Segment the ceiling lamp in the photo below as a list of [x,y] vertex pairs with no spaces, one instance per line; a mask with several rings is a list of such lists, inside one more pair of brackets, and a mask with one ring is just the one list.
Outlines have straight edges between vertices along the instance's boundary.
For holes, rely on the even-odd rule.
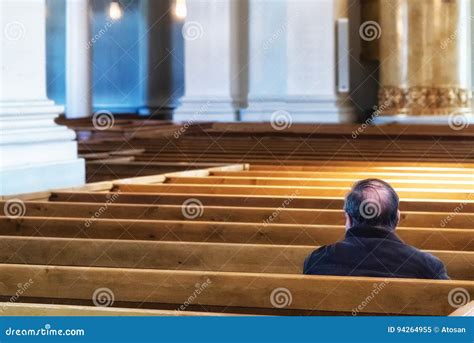
[[112,1],[110,4],[109,11],[109,15],[112,20],[119,20],[123,15],[123,10],[121,4],[117,1]]
[[175,6],[174,11],[175,15],[178,19],[182,20],[186,18],[187,14],[186,0],[175,0]]

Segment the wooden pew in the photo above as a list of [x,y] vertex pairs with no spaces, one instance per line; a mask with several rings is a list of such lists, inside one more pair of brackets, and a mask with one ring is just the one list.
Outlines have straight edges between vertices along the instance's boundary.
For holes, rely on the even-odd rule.
[[[312,124],[294,123],[289,127],[282,131],[275,130],[270,122],[253,123],[244,123],[236,122],[228,123],[214,122],[212,126],[213,131],[219,134],[228,133],[244,134],[247,136],[251,134],[261,133],[272,136],[285,134],[286,135],[300,135],[307,134],[330,137],[348,137],[352,136],[353,132],[361,128],[361,124],[330,124],[322,123]],[[421,137],[426,137],[432,142],[434,137],[473,137],[473,128],[468,126],[459,130],[454,130],[447,125],[443,125],[435,124],[431,125],[421,124],[411,124],[391,123],[371,126],[367,126],[360,134],[360,137],[382,137],[388,144],[392,141],[385,139],[388,137],[411,137],[411,139]]]
[[[192,207],[172,205],[113,204],[111,200],[111,203],[102,204],[96,203],[42,202],[23,202],[25,215],[36,217],[59,217],[82,218],[92,221],[98,218],[148,220],[183,220],[251,223],[305,225],[342,225],[346,222],[342,210],[296,209],[282,208],[274,210],[270,208],[210,207]],[[404,227],[459,228],[471,228],[474,221],[474,213],[462,213],[410,212],[406,211],[401,213],[399,226]],[[0,200],[0,206],[5,210],[6,202]]]
[[[420,147],[415,150],[396,151],[392,150],[384,153],[383,158],[380,158],[380,151],[374,151],[366,149],[346,149],[339,147],[322,147],[320,144],[317,148],[305,149],[298,148],[286,149],[280,149],[274,146],[259,149],[254,147],[239,147],[235,148],[230,146],[226,147],[216,146],[212,147],[175,147],[163,145],[164,146],[138,148],[125,150],[115,150],[105,151],[93,148],[94,153],[106,153],[125,156],[163,156],[167,157],[178,156],[182,158],[195,156],[201,153],[208,157],[219,158],[232,158],[236,159],[247,158],[261,158],[266,159],[271,158],[284,160],[289,159],[301,159],[305,158],[318,160],[325,156],[326,158],[335,156],[349,160],[354,160],[354,157],[364,157],[369,160],[376,159],[382,161],[388,158],[402,158],[417,161],[422,154],[424,161],[432,159],[442,159],[446,160],[447,151],[442,149],[425,151]],[[451,159],[457,159],[466,161],[466,159],[472,160],[473,151],[463,150],[452,150],[448,153]]]
[[[335,209],[339,210],[343,208],[344,202],[344,197],[296,197],[292,198],[291,202],[286,201],[289,197],[280,196],[248,195],[244,196],[224,194],[212,194],[214,195],[193,193],[187,194],[153,193],[142,193],[122,192],[114,201],[114,203],[167,205],[181,205],[187,200],[191,198],[199,199],[204,206],[248,207],[262,207],[275,208],[282,207],[282,204],[286,204],[286,208],[317,209]],[[457,207],[462,207],[461,213],[474,213],[474,199],[461,202],[454,200],[407,199],[400,201],[400,207],[401,211],[444,212],[453,212]],[[69,202],[104,203],[109,200],[113,193],[85,192],[74,191],[72,192],[60,191],[62,192],[52,192],[48,200],[50,201]]]
[[[398,126],[367,128],[360,132],[360,126],[330,125],[295,125],[281,132],[267,126],[259,124],[252,128],[243,123],[225,124],[196,124],[183,131],[179,125],[168,124],[162,128],[150,130],[144,125],[143,129],[135,122],[124,122],[118,130],[113,129],[109,136],[107,132],[99,133],[108,139],[82,141],[80,145],[80,152],[88,155],[102,153],[133,157],[134,161],[115,167],[121,169],[121,173],[113,171],[114,165],[109,172],[98,166],[101,174],[94,177],[98,179],[117,176],[123,177],[135,175],[140,168],[136,163],[164,163],[206,161],[210,163],[223,163],[246,162],[270,166],[282,164],[296,166],[317,166],[328,165],[328,171],[339,162],[348,171],[353,171],[357,163],[364,168],[380,165],[382,160],[387,166],[408,165],[429,166],[429,162],[435,167],[442,163],[449,168],[471,168],[474,157],[471,130],[454,131],[438,126],[427,127],[417,126]],[[125,138],[128,150],[123,148]],[[97,134],[92,126],[89,131]],[[179,132],[179,138],[172,134]],[[128,130],[134,134],[124,134]],[[122,133],[118,137],[116,131]]]
[[[472,171],[474,167],[473,130],[454,131],[446,128],[405,127],[405,134],[395,127],[369,128],[356,139],[352,137],[358,126],[293,126],[284,132],[276,132],[270,125],[222,124],[194,127],[177,138],[170,135],[177,127],[168,127],[161,130],[133,130],[133,140],[125,124],[118,131],[127,141],[126,151],[116,133],[101,136],[109,141],[82,142],[79,149],[91,160],[103,155],[107,159],[90,163],[98,179],[159,173],[159,165],[182,162],[227,163],[243,162],[252,164],[243,170],[223,170],[119,181],[105,191],[118,191],[121,195],[111,204],[106,202],[112,193],[93,194],[89,192],[66,191],[53,193],[48,203],[26,203],[26,216],[18,219],[0,218],[0,242],[4,247],[0,267],[11,284],[26,273],[38,275],[41,286],[27,298],[49,301],[82,301],[89,304],[93,288],[104,284],[113,290],[118,302],[135,306],[144,302],[145,307],[172,308],[186,300],[196,283],[208,282],[212,286],[197,299],[196,310],[211,309],[270,314],[350,314],[373,293],[375,285],[383,285],[382,293],[356,314],[406,314],[447,315],[453,311],[447,297],[453,289],[461,288],[473,293],[472,269],[474,208]],[[366,177],[380,177],[394,184],[400,194],[403,216],[399,234],[406,242],[435,254],[446,263],[453,278],[466,281],[396,280],[382,281],[371,278],[307,277],[297,274],[304,258],[315,246],[334,242],[344,236],[342,211],[343,199],[353,182]],[[270,299],[273,290],[287,288],[292,300],[285,308],[275,308]],[[202,214],[192,219],[183,216],[183,203],[190,198],[202,202]],[[61,290],[54,294],[49,290],[58,279]],[[141,286],[139,290],[130,287],[130,279]],[[17,265],[29,261],[36,266]],[[43,266],[49,262],[63,266]],[[7,285],[0,295],[10,292]],[[73,282],[78,288],[66,287]]]
[[[323,158],[330,159],[335,156],[352,160],[357,160],[358,157],[368,159],[377,159],[383,161],[390,157],[390,159],[402,159],[406,161],[414,160],[415,161],[419,159],[421,152],[417,151],[404,152],[398,156],[390,152],[381,156],[379,151],[365,151],[363,152],[355,150],[349,151],[343,151],[335,149],[329,149],[322,151],[321,150],[310,152],[303,152],[299,150],[289,151],[271,151],[271,153],[267,150],[256,151],[253,149],[245,151],[243,149],[240,151],[217,151],[209,149],[208,151],[205,151],[205,156],[211,158],[255,159],[259,158],[264,159],[299,160],[303,159],[307,157],[313,159],[319,159]],[[150,157],[150,156],[177,157],[181,159],[188,157],[194,157],[199,155],[199,149],[188,149],[184,148],[170,149],[159,151],[147,148],[145,148],[145,152],[134,152],[130,155],[138,156],[140,155]],[[422,160],[427,161],[444,159],[439,152],[425,152]],[[472,152],[452,152],[452,158],[472,158]]]
[[[220,177],[216,176],[200,177],[186,177],[182,176],[172,177],[167,177],[164,183],[173,184],[228,185],[274,186],[314,187],[337,187],[350,188],[359,179],[344,179],[338,178],[336,174],[334,178],[286,178],[252,177]],[[474,177],[471,177],[471,180],[415,180],[383,179],[396,189],[402,188],[408,188],[464,190],[474,192]]]
[[[346,156],[330,155],[314,157],[309,160],[302,157],[299,159],[278,158],[244,157],[235,157],[233,158],[229,156],[215,157],[200,156],[199,154],[192,156],[172,156],[168,157],[164,156],[150,155],[142,154],[144,155],[136,155],[134,160],[144,162],[148,161],[165,162],[173,162],[177,161],[193,163],[197,161],[211,163],[247,163],[267,165],[282,164],[290,166],[313,166],[318,164],[318,162],[324,162],[330,159],[333,161],[339,161],[343,162],[349,160],[353,160],[362,162],[367,160],[363,153],[359,156]],[[377,159],[383,161],[398,162],[399,163],[408,161],[411,162],[417,162],[420,157],[414,157],[410,158],[406,157],[388,157],[381,155],[383,156]],[[446,158],[439,157],[437,158],[432,158],[424,159],[424,161],[440,164],[446,162]]]
[[454,163],[444,163],[440,165],[439,163],[416,162],[412,163],[386,162],[377,162],[371,161],[361,162],[348,160],[346,161],[315,161],[312,166],[298,165],[275,165],[249,164],[249,171],[266,171],[270,172],[287,171],[304,171],[317,172],[322,171],[345,172],[385,172],[408,173],[422,173],[449,174],[468,174],[472,172],[472,168],[474,168],[474,164]]
[[[152,185],[146,184],[118,184],[116,190],[123,192],[141,192],[145,193],[158,192],[165,192],[179,194],[187,194],[191,193],[206,194],[221,194],[244,195],[264,195],[271,196],[275,195],[284,196],[309,196],[332,197],[342,197],[346,195],[351,187],[305,187],[297,186],[293,187],[281,186],[264,186],[234,185],[214,185],[192,184],[156,184]],[[456,200],[461,201],[472,200],[472,192],[462,189],[458,190],[448,189],[399,188],[397,191],[401,199],[422,199],[426,198],[439,200]]]
[[[51,265],[146,269],[159,269],[261,273],[288,274],[302,274],[304,259],[317,247],[311,246],[277,245],[233,244],[214,243],[168,242],[129,240],[118,240],[38,237],[16,237],[2,236],[0,240],[0,263],[9,264]],[[474,252],[448,251],[435,251],[427,251],[438,257],[446,265],[450,278],[457,280],[474,280]]]
[[[98,132],[82,122],[75,128],[87,131],[99,139],[80,143],[80,151],[88,160],[89,180],[106,180],[165,172],[170,165],[181,167],[195,163],[254,163],[244,170],[225,171],[145,178],[115,182],[102,193],[72,190],[53,193],[48,203],[26,202],[26,216],[16,219],[0,217],[1,271],[7,282],[0,285],[0,295],[9,296],[23,276],[35,275],[38,287],[26,295],[27,300],[91,303],[91,294],[100,284],[113,290],[118,303],[134,307],[144,302],[145,307],[174,308],[188,298],[196,284],[210,281],[211,287],[197,299],[196,310],[216,309],[249,313],[288,314],[350,314],[373,292],[375,283],[384,285],[380,295],[361,310],[360,314],[449,314],[453,309],[447,300],[451,290],[460,287],[473,294],[472,257],[474,249],[472,224],[474,217],[473,181],[474,155],[471,130],[456,132],[441,127],[430,132],[410,128],[402,135],[392,127],[370,128],[357,139],[351,137],[358,126],[294,126],[284,132],[277,132],[268,125],[211,125],[194,127],[177,138],[172,136],[181,126],[144,127],[130,119],[107,133]],[[297,274],[304,258],[315,246],[334,242],[344,236],[342,211],[343,199],[353,182],[366,177],[378,177],[393,183],[401,195],[402,227],[397,231],[406,242],[438,255],[446,264],[456,281],[405,280],[378,281],[372,278],[306,277]],[[292,300],[285,309],[275,308],[270,300],[273,290],[283,288],[289,289]],[[182,204],[191,197],[203,203],[201,215],[193,219],[184,217]],[[109,204],[110,191],[120,191],[120,196]],[[388,132],[389,137],[397,138],[396,144],[383,135]]]
[[227,177],[270,178],[302,178],[306,179],[323,178],[329,179],[334,178],[338,178],[355,180],[359,180],[369,178],[390,179],[409,180],[414,181],[418,180],[435,182],[438,181],[450,180],[461,181],[472,181],[473,177],[472,174],[467,172],[446,174],[436,173],[409,172],[405,173],[395,172],[371,172],[363,171],[353,172],[319,171],[292,171],[264,170],[256,171],[249,170],[236,172],[226,171],[216,171],[211,173],[210,176]]
[[[2,264],[0,268],[2,279],[0,286],[0,296],[12,296],[17,290],[18,284],[30,279],[34,280],[34,287],[30,287],[25,293],[24,298],[79,299],[89,303],[98,286],[109,288],[113,293],[116,301],[146,304],[162,303],[169,304],[183,304],[198,286],[207,285],[195,300],[196,304],[202,307],[208,306],[231,307],[241,307],[263,309],[275,310],[275,305],[297,313],[304,311],[308,314],[317,312],[336,313],[350,313],[357,309],[360,314],[449,315],[453,309],[448,300],[449,293],[456,288],[463,288],[472,295],[474,291],[474,281],[419,280],[415,279],[391,279],[359,277],[311,276],[280,274],[265,274],[197,271],[146,270],[115,268],[78,267]],[[374,301],[366,301],[369,295],[376,297]],[[379,290],[379,296],[374,295],[374,289]],[[135,284],[141,287],[131,287],[131,280]]]
[[[322,147],[320,144],[316,147],[305,150],[300,147],[292,148],[279,148],[272,143],[269,147],[264,147],[259,149],[254,146],[234,148],[233,146],[222,147],[221,145],[207,146],[200,147],[200,146],[187,147],[185,146],[173,147],[164,142],[162,146],[136,145],[132,149],[116,148],[107,148],[100,145],[80,149],[81,153],[85,155],[90,154],[108,154],[111,156],[156,156],[160,154],[169,158],[173,154],[181,157],[191,157],[200,154],[208,157],[221,158],[251,158],[253,159],[263,157],[284,160],[288,158],[299,159],[307,158],[313,160],[317,160],[325,157],[328,161],[332,157],[336,156],[341,158],[345,157],[346,161],[358,161],[358,159],[353,159],[354,156],[359,157],[365,156],[368,160],[373,160],[384,161],[384,159],[379,159],[380,151],[372,151],[365,148],[345,149],[340,147],[328,148]],[[409,157],[406,162],[417,162],[419,159],[412,161],[409,160],[418,157],[423,156],[423,162],[430,162],[425,159],[441,158],[451,163],[457,159],[465,163],[472,161],[472,150],[468,151],[467,149],[455,150],[440,149],[427,151],[425,147],[419,147],[414,150],[395,151],[393,150],[384,153],[386,157],[396,158]]]
[[132,177],[168,173],[186,170],[193,170],[223,166],[223,164],[217,163],[198,163],[174,162],[170,163],[152,162],[137,162],[132,160],[128,161],[115,158],[114,157],[107,160],[98,160],[88,161],[86,166],[88,178],[87,182],[96,182],[106,180],[118,179]]
[[[177,140],[169,139],[129,140],[128,144],[134,148],[121,155],[133,156],[135,161],[156,161],[167,162],[182,161],[193,162],[197,160],[211,162],[240,162],[244,161],[253,163],[303,165],[314,165],[328,160],[335,161],[361,161],[373,163],[369,160],[406,162],[417,163],[422,156],[424,162],[452,162],[458,161],[468,162],[474,160],[474,154],[470,146],[458,141],[448,142],[439,142],[412,140],[403,139],[395,144],[391,143],[387,145],[383,140],[360,141],[356,140],[350,144],[336,139],[309,139],[311,140],[271,138],[255,140],[247,140],[225,137],[218,137],[219,143],[209,137],[195,137]],[[103,142],[96,144],[87,142],[81,144],[81,153],[119,153],[124,145],[109,143],[106,147]]]
[[[14,219],[0,217],[1,235],[31,237],[40,236],[53,237],[140,240],[230,243],[265,244],[294,245],[307,245],[314,246],[334,243],[344,237],[345,229],[342,225],[292,225],[251,223],[175,221],[120,219],[97,219],[87,223],[83,218],[25,217]],[[468,229],[398,228],[397,233],[405,242],[420,249],[435,250],[474,251],[474,230]]]
[[229,316],[229,314],[208,312],[203,312],[163,310],[156,310],[133,308],[104,307],[88,306],[64,305],[37,303],[24,303],[0,302],[0,316],[56,316],[128,316],[213,316]]

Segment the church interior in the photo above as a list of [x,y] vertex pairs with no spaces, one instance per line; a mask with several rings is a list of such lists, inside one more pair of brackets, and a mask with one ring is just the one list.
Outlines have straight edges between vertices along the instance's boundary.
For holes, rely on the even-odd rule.
[[[474,2],[465,0],[0,0],[1,56],[0,127],[0,316],[237,316],[242,315],[303,316],[474,316],[474,121],[472,101]],[[303,275],[303,263],[311,250],[340,240],[345,236],[344,198],[358,179],[379,178],[393,186],[400,198],[399,237],[408,244],[435,256],[446,265],[450,280],[323,275]]]

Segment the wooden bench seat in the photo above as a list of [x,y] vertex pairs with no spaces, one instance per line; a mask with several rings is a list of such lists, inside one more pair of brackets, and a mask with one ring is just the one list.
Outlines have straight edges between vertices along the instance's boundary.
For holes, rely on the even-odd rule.
[[316,172],[320,171],[349,172],[385,172],[408,173],[417,173],[424,172],[428,173],[445,174],[471,173],[474,166],[472,163],[445,163],[441,164],[437,163],[421,162],[402,163],[396,162],[381,162],[367,161],[363,162],[347,160],[348,161],[314,161],[312,166],[300,165],[293,165],[289,166],[283,165],[277,165],[249,164],[249,171],[266,171],[270,172],[287,171],[305,171]]
[[[24,202],[25,215],[40,217],[63,217],[93,219],[98,218],[148,220],[183,220],[206,221],[276,224],[290,224],[295,225],[299,224],[312,225],[344,225],[345,219],[342,210],[297,209],[283,208],[274,210],[270,208],[248,208],[215,206],[204,207],[186,210],[186,206],[166,205],[120,204],[106,203],[108,204],[92,203],[46,202]],[[406,211],[401,213],[399,226],[404,227],[445,228],[471,228],[474,221],[474,213],[459,213],[455,215],[451,213],[423,212],[410,212]],[[0,202],[0,207],[5,207],[5,202]]]
[[[299,159],[276,158],[246,157],[241,157],[231,158],[227,156],[223,157],[200,156],[200,153],[193,156],[175,156],[165,157],[157,156],[153,155],[138,155],[134,156],[134,160],[144,162],[148,161],[163,162],[187,162],[192,163],[197,161],[211,163],[245,163],[273,165],[277,163],[280,164],[292,166],[313,166],[318,165],[318,162],[324,162],[330,159],[333,161],[346,161],[349,159],[362,162],[368,160],[362,154],[359,156],[340,156],[336,155],[320,156],[314,157],[309,160],[302,157]],[[382,161],[403,163],[407,161],[411,162],[415,162],[419,161],[420,157],[394,157],[382,155],[376,159]],[[439,164],[446,162],[446,158],[440,157],[423,159],[425,161]]]
[[[344,179],[338,178],[336,174],[333,178],[289,178],[247,177],[243,176],[237,177],[221,177],[217,176],[199,177],[187,177],[183,176],[177,177],[167,177],[164,183],[175,184],[236,185],[269,186],[283,186],[306,187],[339,187],[350,188],[356,181],[361,180],[356,178],[348,179]],[[384,181],[388,182],[395,190],[399,189],[408,188],[463,190],[474,192],[474,174],[470,180],[404,180],[384,178]]]
[[[100,218],[92,221],[86,225],[84,218],[25,217],[15,219],[0,217],[1,235],[26,237],[31,236],[110,239],[125,239],[169,241],[232,243],[296,245],[305,245],[314,246],[334,243],[344,237],[345,229],[342,225],[292,225],[252,223],[175,221],[122,219],[106,219]],[[397,234],[406,242],[420,249],[435,250],[474,251],[474,230],[468,229],[397,228]]]
[[355,180],[359,180],[367,178],[392,179],[416,181],[418,180],[435,182],[438,181],[450,180],[457,181],[473,181],[473,174],[466,171],[463,173],[456,173],[444,174],[440,173],[406,172],[384,172],[380,171],[376,172],[361,171],[355,172],[318,171],[266,171],[262,170],[258,171],[247,170],[245,171],[215,171],[210,173],[211,176],[226,177],[266,178],[284,178],[297,179],[301,178],[305,179],[326,178],[324,179],[338,178]]
[[[441,151],[433,151],[427,152],[419,151],[397,152],[398,151],[387,152],[381,155],[379,151],[360,151],[356,149],[351,151],[344,151],[340,149],[328,150],[321,151],[320,147],[318,151],[308,152],[297,150],[282,151],[263,149],[259,151],[244,148],[240,151],[231,150],[225,149],[221,151],[212,149],[206,151],[206,148],[195,148],[195,150],[187,150],[186,148],[168,149],[159,148],[153,149],[146,148],[141,151],[139,149],[124,151],[119,150],[115,151],[107,152],[111,156],[129,156],[147,158],[157,157],[172,158],[176,157],[182,160],[190,158],[196,158],[202,154],[205,158],[220,159],[244,159],[279,160],[283,161],[292,160],[320,160],[324,159],[328,160],[335,156],[339,160],[359,161],[364,159],[369,160],[377,160],[382,161],[399,160],[405,162],[417,162],[422,154],[424,162],[430,162],[438,160],[446,161],[446,159]],[[474,157],[474,152],[458,151],[453,151],[448,154],[453,160],[458,159],[464,161],[471,161]],[[89,153],[83,155],[90,155],[91,159],[96,156]],[[105,154],[103,152],[91,153],[94,154]]]
[[68,305],[49,304],[39,303],[24,303],[0,302],[0,316],[62,316],[130,316],[229,316],[229,314],[222,313],[167,310],[157,310],[133,308],[107,307]]
[[[219,153],[245,152],[258,153],[300,153],[316,154],[320,152],[362,152],[375,153],[400,154],[414,152],[427,154],[438,153],[442,156],[449,154],[463,153],[468,154],[474,151],[467,141],[453,141],[436,144],[432,142],[424,142],[413,140],[405,140],[398,144],[387,143],[386,140],[377,140],[357,141],[353,144],[348,144],[337,139],[328,140],[322,139],[295,139],[291,140],[273,139],[245,140],[233,138],[229,140],[222,136],[218,142],[208,138],[207,141],[195,136],[193,140],[181,140],[170,145],[170,140],[150,139],[144,140],[134,139],[129,142],[135,149],[144,149],[149,152],[168,151]],[[130,150],[121,143],[116,141],[100,142],[92,142],[80,142],[79,149],[80,154],[92,151],[102,152],[126,150]]]
[[[195,304],[201,307],[210,306],[226,307],[229,311],[234,307],[246,307],[250,313],[252,308],[273,310],[276,306],[281,306],[289,312],[305,313],[349,314],[357,309],[361,314],[404,315],[448,315],[454,311],[449,302],[449,293],[456,288],[462,288],[472,295],[474,291],[474,281],[419,280],[415,279],[391,279],[360,277],[312,276],[279,274],[267,274],[195,271],[146,270],[115,268],[78,267],[1,264],[0,269],[2,280],[0,287],[0,296],[10,296],[17,291],[18,284],[30,279],[34,280],[34,287],[30,287],[24,294],[24,298],[77,299],[90,304],[94,291],[99,287],[106,287],[112,291],[117,302],[139,303],[143,305],[158,303],[173,304],[183,304],[198,286],[207,285],[195,300]],[[378,289],[378,294],[374,296],[374,289]],[[373,301],[366,301],[371,295]]]
[[[211,150],[205,151],[206,158],[221,159],[260,159],[264,160],[271,159],[291,160],[314,159],[318,160],[323,158],[330,159],[335,156],[342,158],[354,160],[363,159],[375,159],[383,161],[388,159],[393,160],[404,160],[402,161],[418,160],[422,152],[417,151],[400,153],[394,152],[387,152],[382,155],[377,151],[366,151],[362,152],[357,150],[350,151],[332,150],[308,152],[300,152],[299,150],[283,152],[273,151],[263,151],[257,152],[253,150],[247,151],[215,151]],[[195,158],[204,154],[197,149],[193,151],[189,151],[178,149],[172,151],[164,150],[155,152],[145,149],[145,152],[133,153],[128,155],[147,157],[153,157],[178,158],[182,160],[189,158]],[[425,152],[422,160],[426,161],[445,160],[438,151],[432,152]],[[452,158],[456,158],[470,159],[474,158],[474,152],[452,152]]]
[[[119,196],[115,197],[114,203],[166,205],[181,205],[187,200],[191,198],[198,199],[205,206],[248,207],[266,207],[275,209],[285,204],[286,208],[317,209],[343,209],[344,197],[302,197],[296,196],[290,201],[285,201],[289,197],[281,196],[249,195],[243,196],[228,194],[199,194],[195,193],[185,194],[161,193],[145,193],[121,192]],[[401,211],[444,212],[452,212],[458,207],[462,206],[462,213],[474,213],[474,198],[463,202],[451,200],[411,199],[405,199],[400,202],[400,207]],[[97,192],[79,192],[81,191],[67,192],[52,192],[48,200],[52,201],[69,202],[104,203],[109,200],[113,193]]]
[[[116,189],[125,192],[142,192],[146,193],[157,192],[182,193],[215,194],[252,195],[277,195],[290,197],[298,196],[343,197],[348,193],[351,187],[306,187],[296,186],[292,187],[286,186],[261,186],[239,185],[214,185],[192,184],[119,184]],[[397,191],[401,199],[422,199],[427,198],[441,200],[457,200],[461,201],[472,200],[472,192],[464,189],[454,190],[449,188],[437,189],[427,189],[412,187],[414,188],[399,188]]]
[[[115,240],[70,238],[32,237],[22,237],[0,236],[0,263],[9,264],[51,265],[118,268],[187,270],[286,274],[302,274],[304,259],[317,247],[313,246],[279,245],[232,244],[197,242],[166,242],[131,240]],[[474,280],[474,252],[448,251],[440,251],[434,250],[429,252],[438,257],[446,265],[450,279],[461,280]]]

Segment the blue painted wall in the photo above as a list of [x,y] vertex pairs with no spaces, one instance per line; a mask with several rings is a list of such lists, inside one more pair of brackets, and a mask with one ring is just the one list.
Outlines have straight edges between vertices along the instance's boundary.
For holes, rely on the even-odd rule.
[[61,0],[47,0],[47,25],[46,29],[47,41],[47,89],[48,97],[58,103],[63,105],[65,102],[65,77],[66,77],[65,62],[65,1]]
[[[170,41],[163,41],[160,36],[152,37],[153,42],[148,41],[146,24],[146,9],[143,5],[144,0],[120,0],[125,13],[120,20],[112,21],[108,15],[110,0],[93,0],[91,11],[92,34],[93,74],[93,104],[95,110],[106,109],[115,112],[136,112],[144,107],[149,106],[147,99],[151,84],[144,79],[143,71],[147,68],[148,44],[158,44],[165,50],[180,43],[172,41],[181,39],[180,34],[173,37],[163,38]],[[66,68],[65,63],[66,11],[65,0],[47,0],[48,11],[47,24],[47,61],[48,97],[60,104],[65,104],[65,86]],[[180,91],[183,87],[183,71],[181,67],[175,68],[182,63],[163,63],[161,70],[156,70],[152,87],[155,97],[170,98],[170,93],[182,96]],[[160,30],[169,31],[168,23],[165,19],[161,24]],[[177,99],[171,96],[169,105],[173,107]]]
[[123,111],[135,111],[142,105],[141,94],[141,86],[139,74],[140,64],[140,44],[139,27],[141,16],[138,0],[122,0],[121,3],[124,9],[124,16],[115,22],[108,17],[109,0],[93,0],[92,5],[92,37],[96,38],[93,48],[93,84],[94,108],[105,109],[118,112]]

